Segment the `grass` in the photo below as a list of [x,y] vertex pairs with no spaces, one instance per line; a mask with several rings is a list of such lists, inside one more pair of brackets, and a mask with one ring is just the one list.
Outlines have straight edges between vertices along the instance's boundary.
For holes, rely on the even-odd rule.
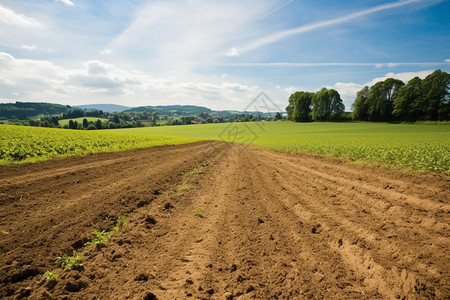
[[87,119],[88,123],[89,122],[91,121],[95,123],[99,118],[102,122],[106,122],[109,120],[105,118],[91,117],[79,117],[81,118],[65,119],[59,120],[59,123],[61,126],[68,125],[70,120],[75,121],[79,124],[81,124],[83,123],[83,119]]
[[208,140],[222,140],[254,145],[258,147],[289,152],[298,152],[318,154],[345,158],[356,161],[373,162],[395,167],[411,167],[418,170],[436,170],[446,173],[450,173],[450,126],[444,123],[435,125],[421,124],[397,124],[361,122],[357,123],[334,123],[324,122],[306,123],[284,122],[250,122],[246,123],[213,124],[120,129],[114,131],[120,132],[147,135],[145,134],[179,137],[190,137]]

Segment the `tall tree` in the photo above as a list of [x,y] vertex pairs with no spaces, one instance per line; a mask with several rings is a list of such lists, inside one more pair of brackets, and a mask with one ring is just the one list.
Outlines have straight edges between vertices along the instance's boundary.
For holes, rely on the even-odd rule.
[[393,111],[393,115],[399,119],[403,121],[413,121],[417,120],[421,118],[420,107],[420,102],[423,101],[422,84],[422,80],[418,77],[414,77],[416,78],[411,79],[408,83],[400,88],[396,97],[393,102],[394,107]]
[[343,112],[345,107],[339,94],[335,89],[327,90],[326,88],[322,88],[322,90],[318,91],[314,96],[312,100],[313,107],[312,110],[312,118],[317,121],[325,121],[330,120],[333,115],[339,115]]
[[292,103],[293,109],[289,116],[288,106],[287,109],[288,114],[288,118],[295,121],[299,122],[304,121],[310,121],[311,106],[312,100],[314,93],[308,92],[298,91],[289,96],[289,100],[290,106]]
[[370,89],[367,85],[363,89],[357,92],[355,101],[352,105],[353,110],[352,117],[354,120],[358,120],[367,121],[369,116],[368,113],[368,109],[369,105],[368,104],[367,99],[369,95]]
[[423,102],[422,100],[420,104],[420,108],[423,112],[424,119],[429,120],[448,120],[450,116],[449,115],[450,110],[449,103],[449,94],[450,74],[447,73],[440,70],[436,70],[431,74],[426,77],[422,82]]
[[369,121],[388,121],[392,119],[393,104],[393,100],[397,95],[398,91],[404,84],[401,80],[389,78],[382,82],[378,82],[370,88],[369,95],[367,99],[368,107]]

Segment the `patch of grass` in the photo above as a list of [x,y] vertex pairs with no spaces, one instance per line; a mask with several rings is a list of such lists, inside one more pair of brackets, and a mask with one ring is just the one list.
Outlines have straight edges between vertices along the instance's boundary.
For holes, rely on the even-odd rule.
[[203,167],[196,167],[191,170],[184,173],[183,176],[187,176],[188,177],[192,176],[196,176],[196,175],[204,173],[204,169],[206,168]]
[[81,269],[83,266],[84,255],[78,254],[74,251],[72,256],[70,256],[66,254],[64,254],[55,261],[58,265],[66,269],[75,269],[73,270]]

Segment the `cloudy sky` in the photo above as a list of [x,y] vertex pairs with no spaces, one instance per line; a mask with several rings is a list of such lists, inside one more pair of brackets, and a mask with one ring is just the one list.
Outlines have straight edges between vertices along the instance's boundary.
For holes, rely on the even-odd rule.
[[357,90],[388,77],[398,78],[406,82],[415,76],[424,77],[437,68],[450,73],[450,0],[226,0],[168,0],[154,1],[132,0],[0,0],[0,102],[25,101],[40,101],[73,105],[100,103],[110,103],[130,106],[184,104],[202,105],[214,109],[243,109],[263,90],[282,110],[286,106],[289,95],[296,90],[315,91],[325,87],[338,89],[349,111]]

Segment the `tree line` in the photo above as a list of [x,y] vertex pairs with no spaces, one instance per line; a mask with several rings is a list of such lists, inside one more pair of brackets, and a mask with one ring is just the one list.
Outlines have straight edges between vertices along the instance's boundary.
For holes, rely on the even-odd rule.
[[289,98],[289,104],[286,108],[288,119],[299,122],[318,121],[338,121],[346,118],[346,114],[344,113],[345,107],[339,93],[336,90],[323,88],[323,89],[315,93],[302,91],[298,91],[292,94]]
[[286,108],[288,119],[299,122],[318,121],[334,121],[353,120],[381,122],[401,121],[405,122],[424,121],[450,121],[450,95],[449,90],[450,74],[437,70],[423,79],[416,77],[404,84],[400,79],[389,78],[370,87],[366,86],[361,90],[357,92],[355,100],[352,106],[352,113],[343,112],[345,108],[337,90],[324,88],[316,93],[301,91],[294,92],[289,98],[289,104]]
[[413,78],[405,85],[401,80],[389,78],[370,87],[366,86],[357,93],[355,101],[352,105],[353,111],[352,116],[354,120],[371,121],[403,121],[407,122],[420,121],[445,121],[450,120],[450,101],[449,94],[450,74],[440,70],[436,70],[422,80],[418,77]]

